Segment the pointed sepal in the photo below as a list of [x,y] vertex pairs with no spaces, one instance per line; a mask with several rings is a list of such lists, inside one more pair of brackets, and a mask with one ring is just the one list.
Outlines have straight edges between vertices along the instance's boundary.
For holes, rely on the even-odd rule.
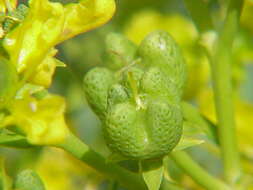
[[163,161],[162,159],[158,160],[146,160],[140,161],[139,166],[140,164],[140,171],[142,174],[144,180],[149,190],[159,190],[163,177],[164,172]]

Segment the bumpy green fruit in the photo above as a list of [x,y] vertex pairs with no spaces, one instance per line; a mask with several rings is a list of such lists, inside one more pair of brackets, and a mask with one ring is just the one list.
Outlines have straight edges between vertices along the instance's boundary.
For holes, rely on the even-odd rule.
[[184,60],[180,50],[173,38],[163,31],[159,31],[147,36],[142,42],[139,48],[138,52],[143,59],[144,64],[151,65],[155,65],[159,67],[165,73],[167,78],[175,85],[175,95],[180,98],[181,98],[186,77],[186,68],[184,64]]
[[[120,50],[119,54],[123,57],[132,57],[137,51],[141,62],[129,62],[127,66],[123,64],[117,71],[103,68],[96,68],[88,72],[84,79],[84,87],[87,99],[90,105],[100,118],[103,124],[103,130],[105,139],[110,149],[114,152],[130,159],[138,159],[136,160],[150,159],[162,157],[170,152],[179,142],[182,132],[183,119],[180,104],[185,78],[185,67],[183,59],[179,49],[173,39],[165,32],[158,31],[152,33],[145,38],[136,52],[126,50],[130,47],[117,43],[121,42],[127,44],[126,39],[121,36],[116,36],[123,38],[112,45],[117,51],[117,44]],[[112,59],[110,64],[120,65],[118,59]]]
[[112,33],[107,36],[105,46],[106,44],[106,48],[105,61],[106,63],[108,68],[115,70],[119,69],[126,65],[126,64],[131,62],[134,60],[137,48],[135,44],[130,41],[120,34],[114,33]]
[[45,190],[44,184],[43,183],[38,175],[32,170],[28,170],[30,169],[26,170],[25,170],[19,173],[15,179],[14,184],[14,190]]
[[90,105],[93,109],[100,117],[104,118],[107,108],[107,96],[109,87],[113,84],[115,79],[113,74],[109,69],[103,68],[95,68],[86,74],[84,78],[84,82],[86,97]]
[[180,139],[182,127],[181,125],[182,121],[181,113],[179,107],[174,106],[167,103],[163,100],[154,100],[156,99],[150,101],[146,109],[136,110],[136,105],[130,102],[116,104],[108,113],[104,127],[105,137],[109,147],[114,151],[124,156],[134,159],[147,159],[164,156],[173,149]]

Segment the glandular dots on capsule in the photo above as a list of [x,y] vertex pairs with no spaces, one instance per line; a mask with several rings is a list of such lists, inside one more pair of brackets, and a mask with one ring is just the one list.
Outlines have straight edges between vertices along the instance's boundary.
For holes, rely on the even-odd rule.
[[[136,160],[150,159],[162,157],[170,152],[178,143],[181,137],[183,120],[181,111],[180,104],[185,78],[185,67],[183,58],[176,43],[166,32],[156,31],[147,36],[143,41],[139,47],[136,47],[121,35],[115,35],[106,41],[111,44],[107,46],[116,51],[120,41],[120,52],[123,53],[121,58],[127,60],[132,59],[127,65],[123,64],[119,64],[119,59],[110,59],[110,68],[115,68],[112,70],[105,68],[95,68],[88,72],[84,79],[84,87],[88,103],[89,103],[94,111],[102,121],[104,136],[107,144],[113,153],[119,154],[130,159],[138,159]],[[142,60],[135,63],[133,59],[138,59]],[[114,61],[117,66],[113,67]],[[127,55],[128,52],[132,55]],[[114,38],[121,38],[116,40]],[[128,51],[127,48],[132,50]]]

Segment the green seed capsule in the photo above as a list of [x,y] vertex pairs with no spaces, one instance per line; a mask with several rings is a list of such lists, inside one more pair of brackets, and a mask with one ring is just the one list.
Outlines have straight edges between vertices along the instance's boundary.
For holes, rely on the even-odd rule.
[[84,88],[87,100],[93,109],[96,114],[98,114],[99,117],[104,118],[107,108],[107,101],[108,91],[111,86],[114,82],[115,81],[113,73],[109,70],[105,68],[98,68],[100,67],[93,69],[86,74],[84,78]]
[[134,65],[129,68],[127,68],[127,69],[123,74],[122,72],[120,81],[122,84],[123,85],[128,89],[132,88],[131,87],[131,80],[129,80],[130,75],[135,82],[136,84],[137,89],[138,88],[140,88],[141,79],[142,79],[144,72],[144,68],[141,67],[141,65]]
[[[139,62],[129,62],[128,65],[118,64],[117,70],[111,69],[96,68],[87,73],[84,79],[84,83],[85,91],[88,102],[101,119],[103,126],[104,136],[107,144],[112,152],[130,159],[140,160],[149,159],[160,158],[168,154],[178,143],[182,135],[183,118],[180,106],[181,97],[183,89],[183,84],[185,80],[185,67],[183,59],[178,47],[172,38],[165,32],[158,31],[150,34],[142,43],[139,49],[139,54],[141,58]],[[113,43],[113,49],[121,51],[123,47],[121,43]],[[128,51],[124,51],[122,55],[127,55]],[[112,63],[116,63],[118,61],[111,59]],[[123,42],[127,45],[126,38]],[[127,50],[126,46],[124,46],[123,50]]]
[[123,35],[115,33],[112,33],[108,35],[106,39],[106,52],[105,57],[108,68],[115,70],[117,70],[125,66],[126,66],[126,64],[131,62],[134,60],[137,49],[137,48],[134,43],[133,43],[123,36]]
[[25,170],[21,172],[17,175],[17,176],[14,182],[14,190],[45,190],[44,184],[43,183],[38,175],[34,171],[30,170]]
[[167,76],[165,72],[158,67],[150,67],[145,73],[142,78],[141,81],[141,85],[142,89],[141,90],[145,93],[151,94],[154,96],[162,96],[167,98],[171,100],[175,100],[175,101],[180,99],[180,97],[178,96],[175,84],[170,80],[169,76]]
[[139,54],[142,58],[144,62],[144,64],[146,64],[150,66],[156,66],[160,67],[165,74],[169,77],[171,81],[173,81],[176,87],[177,91],[177,96],[181,97],[186,76],[186,69],[183,57],[182,56],[181,52],[178,46],[171,36],[166,32],[162,31],[156,31],[151,33],[142,41],[142,42],[138,50]]
[[138,154],[138,156],[142,156],[142,152],[144,151],[143,140],[145,139],[144,126],[139,125],[141,119],[138,114],[140,114],[136,110],[134,105],[128,102],[124,103],[118,104],[111,109],[108,113],[106,118],[104,130],[106,140],[108,145],[114,153],[115,152],[119,153],[124,156]]
[[179,106],[173,104],[167,103],[169,102],[165,99],[161,97],[158,98],[150,101],[150,103],[148,106],[146,115],[147,125],[148,127],[146,128],[149,134],[151,145],[149,146],[153,146],[153,154],[164,155],[168,154],[178,143],[180,139],[182,132],[183,121],[183,117]]
[[180,139],[182,132],[182,115],[179,108],[173,105],[168,104],[163,100],[152,100],[146,109],[136,110],[136,106],[128,102],[115,105],[107,114],[104,130],[107,143],[111,150],[131,159],[148,159],[161,157],[167,154],[176,146]]
[[109,107],[114,105],[120,103],[127,101],[129,99],[129,95],[125,87],[119,84],[115,84],[109,89],[108,94],[108,105]]

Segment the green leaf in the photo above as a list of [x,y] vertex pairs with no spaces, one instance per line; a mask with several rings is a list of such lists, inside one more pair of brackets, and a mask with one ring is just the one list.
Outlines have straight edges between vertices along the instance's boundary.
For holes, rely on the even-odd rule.
[[5,146],[19,148],[24,148],[31,147],[31,145],[29,144],[24,136],[18,134],[6,129],[0,129],[0,146]]
[[0,158],[0,189],[3,190],[11,190],[12,183],[10,177],[8,176],[7,175],[5,171],[4,164],[4,160],[1,156]]
[[218,138],[216,126],[214,125],[202,116],[196,108],[192,105],[188,103],[184,102],[182,102],[181,105],[183,113],[183,116],[185,121],[184,126],[184,130],[183,134],[188,136],[189,137],[200,137],[200,135],[202,140],[204,136],[204,139],[209,141],[213,143],[214,144],[218,144]]
[[188,103],[182,101],[181,105],[183,113],[184,121],[183,131],[182,136],[178,144],[173,150],[173,151],[177,151],[185,149],[194,146],[199,145],[205,142],[212,146],[213,147],[220,143],[218,141],[217,130],[215,125],[214,125],[202,116],[194,106]]
[[163,161],[161,160],[143,160],[145,161],[140,161],[140,168],[143,178],[145,182],[148,187],[149,190],[159,190],[163,177],[164,168],[163,165]]
[[182,137],[177,145],[173,150],[173,151],[177,151],[185,149],[194,146],[199,145],[205,142],[206,143],[211,146],[210,147],[216,148],[219,143],[218,140],[217,130],[215,125],[214,125],[201,115],[197,109],[192,105],[186,102],[182,102],[181,105],[183,113],[184,120]]
[[177,151],[181,150],[194,146],[199,145],[205,142],[206,138],[207,140],[205,133],[194,126],[192,123],[188,122],[184,122],[183,127],[183,131],[182,136],[179,142],[175,148],[174,147],[173,151]]
[[173,149],[173,151],[177,151],[181,150],[194,146],[199,145],[205,142],[204,140],[200,140],[192,138],[182,137],[180,141],[177,146]]

